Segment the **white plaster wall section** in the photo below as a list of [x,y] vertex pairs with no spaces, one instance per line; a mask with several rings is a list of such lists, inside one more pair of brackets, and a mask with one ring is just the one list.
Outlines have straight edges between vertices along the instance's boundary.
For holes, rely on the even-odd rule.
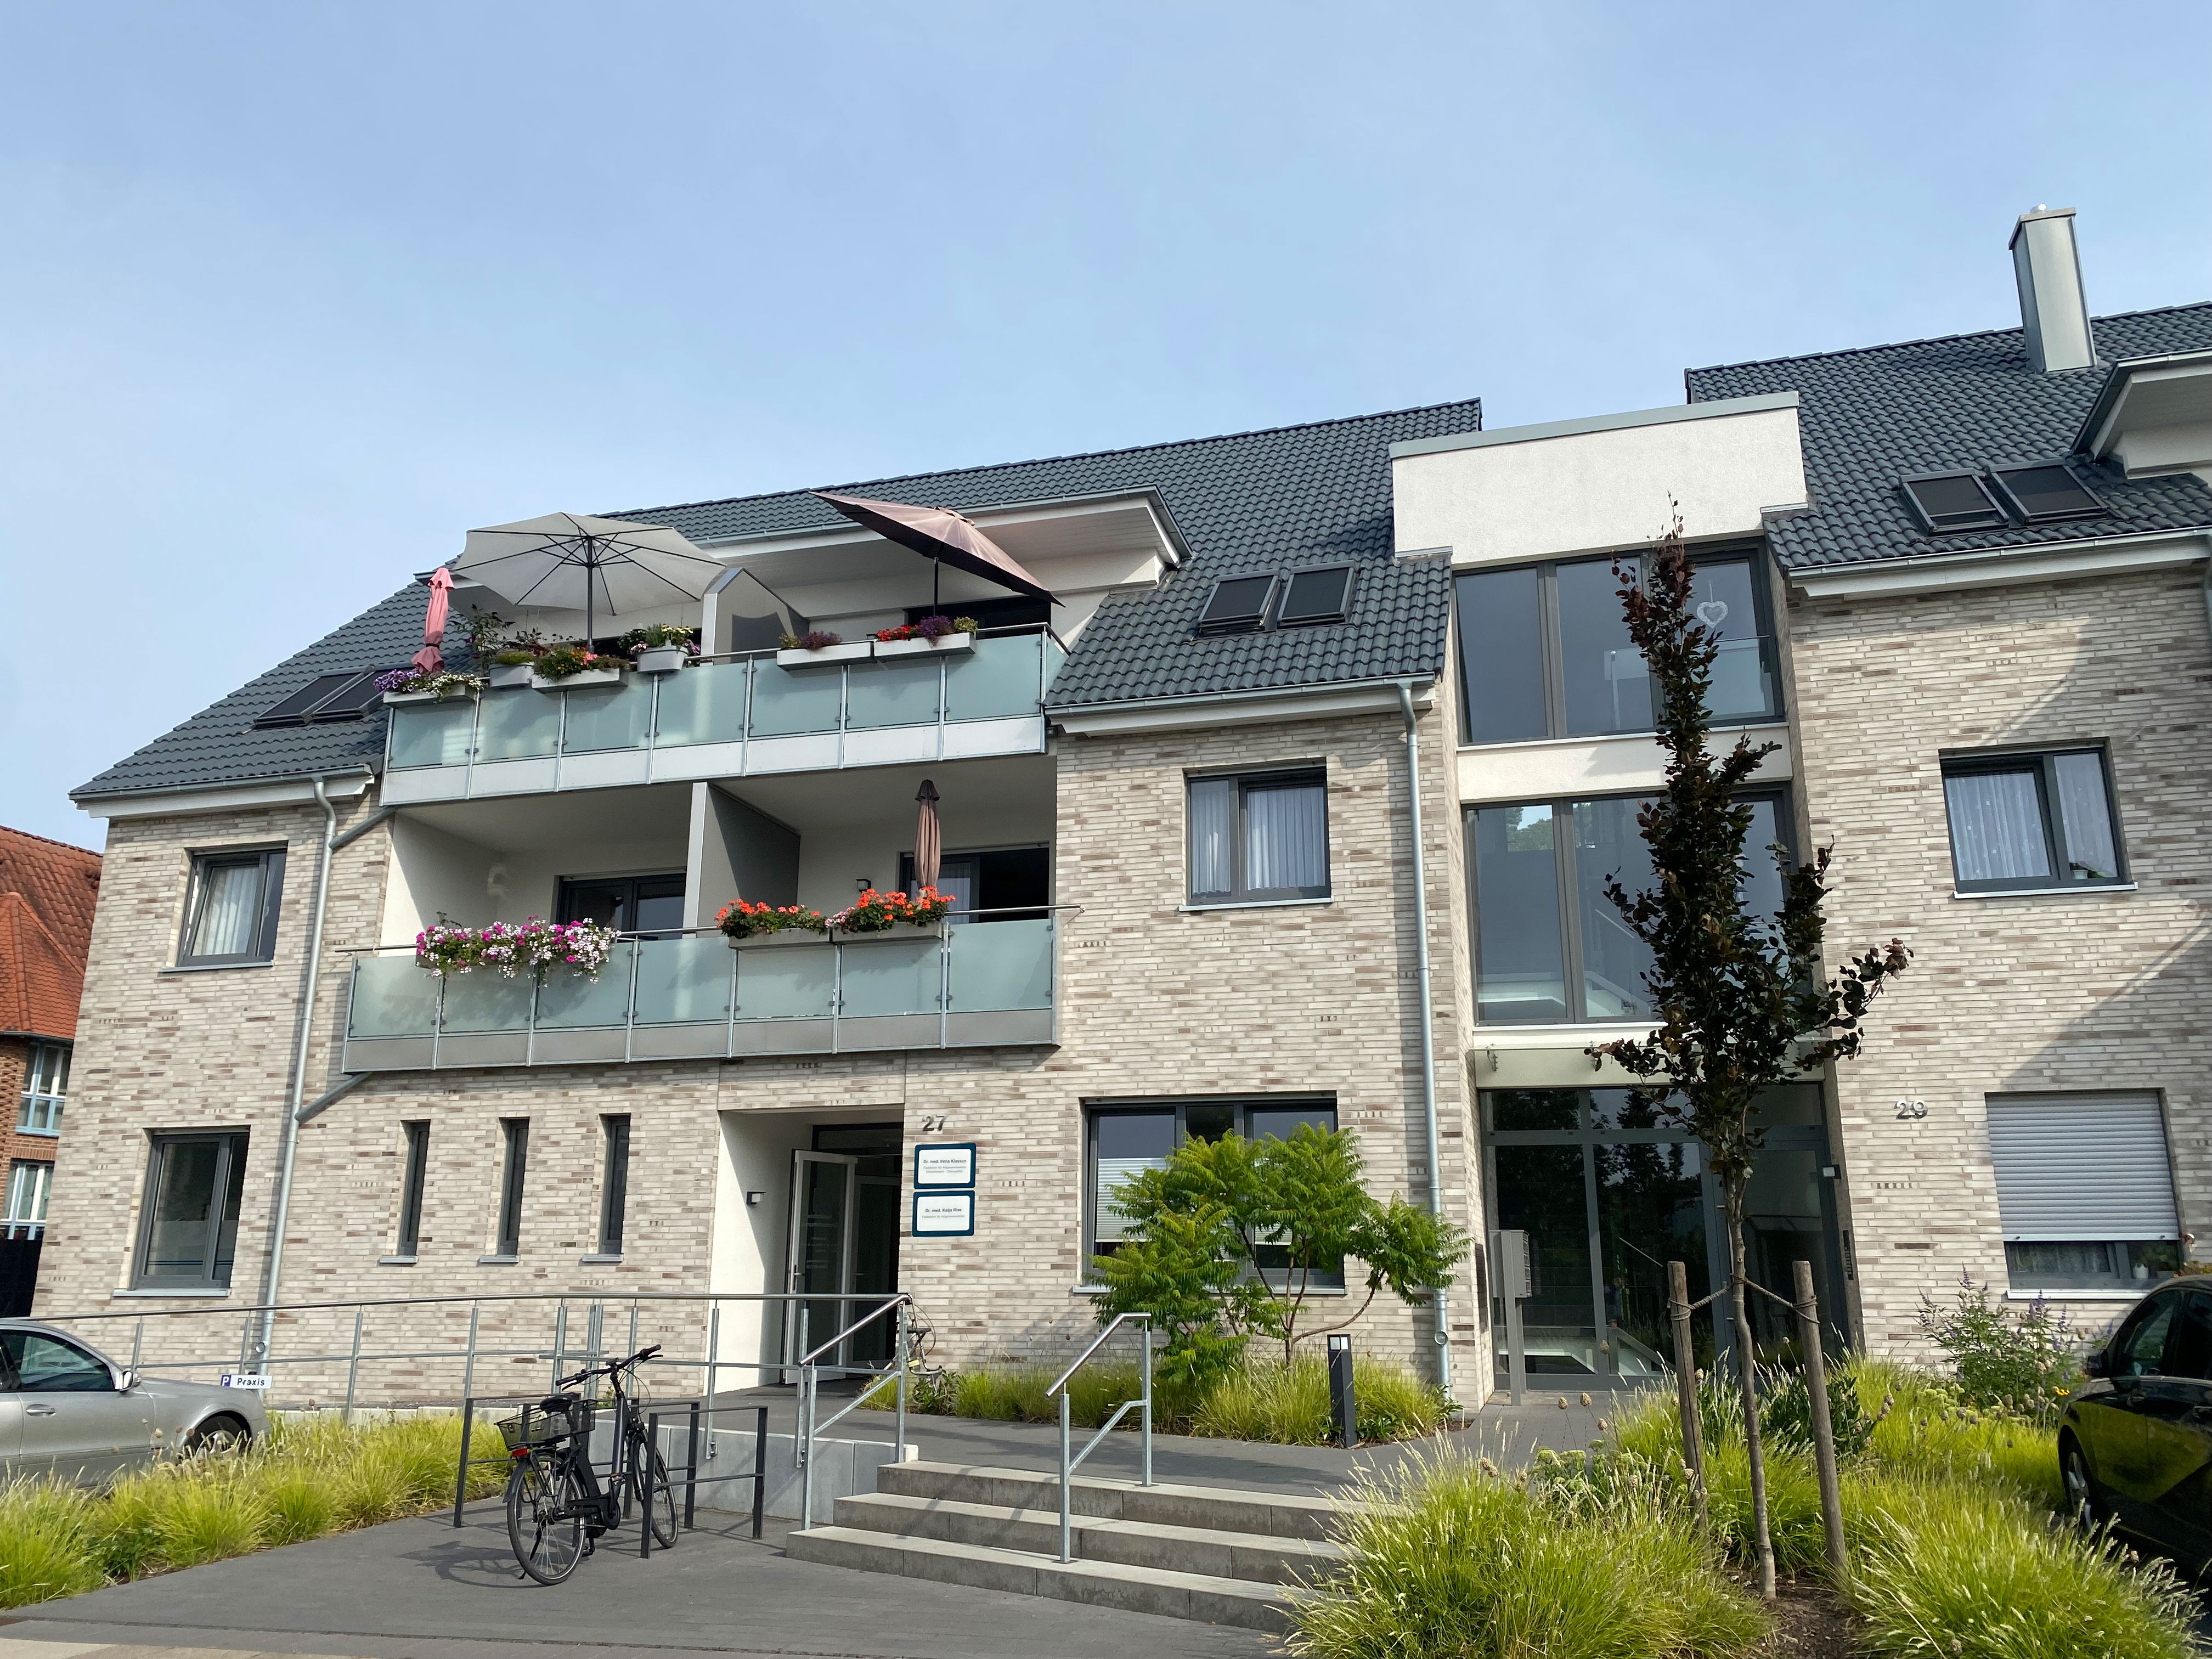
[[1472,567],[1623,548],[1650,541],[1668,526],[1670,498],[1679,504],[1687,538],[1758,534],[1766,510],[1802,504],[1807,497],[1794,392],[1393,445],[1395,532],[1399,550],[1450,546],[1455,567]]
[[405,944],[443,914],[454,921],[477,924],[495,915],[490,893],[493,867],[499,855],[492,849],[402,813],[391,821],[392,860],[377,944]]
[[[1459,796],[1464,804],[1589,798],[1660,789],[1667,757],[1655,738],[1640,735],[1594,739],[1571,738],[1462,749],[1457,756]],[[1754,776],[1762,782],[1788,781],[1793,775],[1789,727],[1778,724],[1745,728],[1741,734],[1756,745],[1771,742],[1779,746],[1762,762]],[[1732,728],[1715,732],[1716,748],[1723,753],[1733,749],[1738,732]]]
[[[720,1115],[720,1155],[716,1182],[710,1287],[717,1294],[756,1294],[784,1290],[793,1153],[810,1146],[814,1117],[795,1113],[724,1110]],[[754,1301],[722,1304],[717,1355],[737,1361],[764,1363],[773,1358],[781,1321],[770,1305]],[[719,1386],[725,1389],[744,1388],[775,1380],[757,1370],[725,1372]],[[758,1205],[748,1204],[748,1193],[760,1194]]]

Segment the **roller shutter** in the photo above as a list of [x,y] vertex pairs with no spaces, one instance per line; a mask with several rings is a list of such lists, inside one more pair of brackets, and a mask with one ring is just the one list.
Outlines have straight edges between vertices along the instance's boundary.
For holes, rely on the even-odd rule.
[[2003,1237],[2008,1241],[2145,1241],[2179,1237],[2169,1156],[2159,1098],[2153,1093],[1996,1095],[1987,1100],[1989,1136],[1996,1182]]

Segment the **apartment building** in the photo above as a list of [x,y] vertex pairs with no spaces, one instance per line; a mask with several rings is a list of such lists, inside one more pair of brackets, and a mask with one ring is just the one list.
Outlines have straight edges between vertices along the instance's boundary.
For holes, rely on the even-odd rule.
[[[1778,1291],[1806,1258],[1835,1322],[1875,1352],[1925,1352],[1915,1316],[1968,1278],[2017,1299],[2052,1298],[2092,1329],[2183,1260],[2212,1218],[2208,1095],[2194,1038],[2212,1015],[2207,965],[2205,724],[2212,711],[2207,555],[2212,545],[2212,306],[2088,319],[2069,210],[2023,215],[2011,240],[2023,327],[1691,372],[1682,406],[1395,444],[1395,538],[1400,550],[1449,547],[1455,574],[1458,796],[1471,862],[1474,1084],[1492,1225],[1529,1230],[1538,1284],[1527,1310],[1531,1370],[1635,1375],[1663,1344],[1664,1259],[1686,1259],[1698,1296],[1726,1270],[1715,1187],[1693,1145],[1654,1124],[1585,1049],[1648,1017],[1642,952],[1598,890],[1607,875],[1648,872],[1633,816],[1662,779],[1648,678],[1623,629],[1611,569],[1679,514],[1695,559],[1698,616],[1721,635],[1711,702],[1721,735],[1772,745],[1752,789],[1753,846],[1833,847],[1832,958],[1901,935],[1917,952],[1911,969],[1881,1001],[1863,1059],[1777,1092],[1749,1200],[1750,1270]],[[1747,860],[1751,897],[1779,903],[1766,861]]]
[[0,1212],[0,1317],[27,1314],[32,1306],[69,1083],[83,969],[99,884],[100,861],[95,854],[0,827],[0,1096],[17,1103],[4,1144],[4,1210]]
[[[1091,1328],[1086,1263],[1119,1242],[1115,1185],[1184,1139],[1323,1122],[1358,1130],[1375,1188],[1437,1206],[1479,1246],[1430,1306],[1376,1305],[1354,1334],[1486,1399],[1504,1340],[1485,1246],[1496,1228],[1529,1233],[1535,1280],[1521,1322],[1530,1370],[1601,1387],[1658,1365],[1666,1262],[1684,1259],[1701,1295],[1726,1260],[1702,1152],[1587,1051],[1650,1018],[1642,958],[1600,891],[1646,871],[1634,816],[1661,779],[1649,678],[1623,632],[1613,574],[1679,514],[1720,651],[1716,719],[1770,750],[1749,797],[1760,845],[1836,847],[1833,949],[1903,936],[1917,953],[1857,1063],[1776,1090],[1751,1202],[1751,1269],[1777,1290],[1808,1259],[1838,1335],[1885,1352],[1912,1349],[1918,1298],[1969,1275],[2017,1297],[2067,1297],[2089,1322],[2183,1260],[2212,1206],[2206,1095],[2190,1056],[2208,1014],[2202,838],[2212,453],[2212,305],[2089,320],[2068,214],[2038,210],[2014,234],[2021,328],[1691,372],[1681,406],[1486,432],[1476,403],[848,487],[850,495],[965,514],[1050,599],[939,568],[805,491],[613,514],[676,532],[724,569],[702,597],[617,618],[694,629],[702,655],[680,671],[386,703],[371,680],[421,644],[427,575],[79,790],[110,834],[71,1120],[90,1150],[54,1190],[42,1310],[393,1297],[911,1291],[944,1361],[1053,1358]],[[953,917],[940,929],[726,940],[713,921],[735,899],[836,911],[863,890],[914,886],[919,796],[935,799]],[[421,928],[531,917],[606,922],[624,937],[598,977],[426,976],[413,953]],[[768,1366],[795,1351],[798,1313],[730,1309],[720,1352]],[[585,616],[507,605],[463,577],[446,652],[474,609],[574,638]],[[865,643],[939,608],[981,629],[947,647]],[[851,644],[779,650],[802,622]],[[1771,906],[1779,881],[1754,855],[1747,890]]]
[[[419,646],[428,595],[417,582],[80,790],[110,836],[73,1115],[100,1149],[58,1189],[41,1310],[216,1309],[280,1301],[569,1292],[618,1307],[626,1292],[913,1292],[941,1361],[1054,1358],[1094,1328],[1086,1263],[1119,1242],[1114,1185],[1190,1135],[1279,1133],[1304,1121],[1357,1129],[1373,1182],[1480,1231],[1460,1068],[1462,857],[1449,813],[1449,566],[1390,546],[1390,444],[1480,425],[1473,402],[1218,439],[852,486],[857,495],[960,509],[1054,598],[1021,599],[855,526],[805,492],[622,514],[677,530],[729,571],[703,598],[606,624],[670,621],[696,631],[704,654],[676,673],[386,705],[368,684]],[[426,976],[411,943],[424,926],[532,917],[609,922],[625,938],[599,977]],[[936,798],[944,888],[961,907],[941,929],[728,940],[713,925],[733,899],[839,911],[862,890],[908,887],[922,793]],[[1362,1346],[1438,1366],[1484,1363],[1469,1283],[1421,1310],[1382,1298],[1358,1326]],[[795,1351],[795,1317],[732,1303],[716,1331],[721,1357],[769,1364]],[[471,609],[573,637],[584,617],[501,605],[465,581],[455,590],[448,656]],[[898,654],[866,641],[940,605],[981,631]],[[940,1191],[915,1187],[940,1152],[963,1165]],[[780,651],[780,629],[854,642]]]

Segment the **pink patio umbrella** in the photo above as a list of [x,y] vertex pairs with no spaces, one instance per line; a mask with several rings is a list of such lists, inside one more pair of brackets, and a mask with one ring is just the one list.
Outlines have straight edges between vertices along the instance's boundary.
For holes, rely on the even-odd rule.
[[[971,520],[951,510],[814,491],[811,493],[844,516],[887,538],[932,559],[939,570],[945,563],[1021,594],[1058,604],[1056,598]],[[937,570],[933,571],[933,606],[936,604]]]
[[915,798],[919,805],[913,872],[917,890],[934,886],[939,877],[942,856],[941,836],[937,805],[939,797],[932,781],[925,777]]
[[424,627],[424,644],[411,659],[412,665],[422,673],[436,673],[444,668],[441,645],[447,625],[453,581],[450,571],[442,566],[434,572],[428,580],[430,592]]

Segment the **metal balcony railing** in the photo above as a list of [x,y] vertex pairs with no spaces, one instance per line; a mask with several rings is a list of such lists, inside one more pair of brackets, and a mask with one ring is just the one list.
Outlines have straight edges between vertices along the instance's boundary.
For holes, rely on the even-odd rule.
[[619,682],[562,689],[509,688],[391,708],[382,798],[387,804],[1034,752],[1045,747],[1041,699],[1066,654],[1047,630],[1030,629],[982,635],[968,646],[912,655],[780,665],[774,652],[703,660],[672,673],[624,672]]
[[554,969],[542,981],[484,971],[435,978],[404,953],[362,952],[354,957],[343,1063],[345,1072],[561,1064],[1053,1042],[1055,1036],[1055,907],[966,913],[963,920],[933,928],[832,938],[794,933],[733,943],[715,932],[624,937],[595,980]]

